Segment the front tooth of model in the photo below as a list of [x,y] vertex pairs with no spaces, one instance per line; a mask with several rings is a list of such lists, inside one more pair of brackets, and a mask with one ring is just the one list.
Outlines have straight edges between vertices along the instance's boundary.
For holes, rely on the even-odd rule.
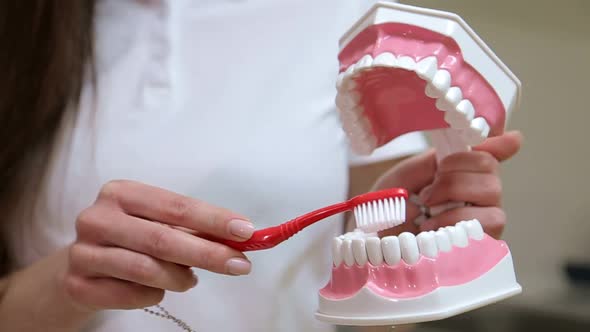
[[482,240],[484,237],[484,231],[480,223],[477,219],[472,219],[474,220],[467,221],[465,225],[465,228],[469,237],[476,240]]
[[475,114],[475,110],[472,103],[466,99],[462,99],[457,105],[454,110],[449,111],[445,113],[445,121],[449,124],[455,129],[464,129],[469,128],[471,122]]
[[413,58],[412,58],[408,56],[400,56],[402,57],[398,58],[397,65],[399,68],[404,69],[410,71],[414,71],[416,67],[416,63]]
[[388,52],[385,52],[380,54],[376,57],[375,58],[373,62],[373,66],[391,67],[395,67],[397,62],[396,58],[392,53]]
[[363,238],[356,238],[352,240],[352,249],[354,258],[357,264],[362,266],[366,264],[368,260],[366,247],[365,244],[365,239]]
[[342,246],[342,254],[344,262],[347,266],[353,266],[355,261],[352,249],[352,240],[351,238],[347,238],[343,241]]
[[372,56],[368,54],[366,54],[358,61],[354,67],[354,73],[356,73],[362,71],[363,69],[371,67],[373,60]]
[[427,84],[425,89],[425,93],[428,97],[435,98],[439,98],[445,95],[448,90],[449,90],[451,82],[451,77],[449,72],[443,69],[437,71],[432,80]]
[[468,239],[467,234],[464,228],[460,227],[448,226],[445,228],[449,234],[450,235],[451,243],[455,246],[460,247],[462,248],[467,246],[468,244]]
[[334,265],[337,267],[342,263],[343,258],[341,249],[343,241],[340,237],[336,237],[333,239],[332,246],[332,253]]
[[434,235],[428,232],[421,232],[416,238],[418,245],[419,250],[421,254],[427,257],[434,258],[438,255],[438,251],[436,241]]
[[368,256],[368,259],[373,266],[380,266],[383,262],[383,252],[381,246],[381,240],[377,237],[368,237],[365,242]]
[[455,110],[458,104],[462,99],[462,93],[460,88],[456,87],[451,87],[443,97],[437,99],[436,106],[439,110],[444,111],[450,111]]
[[384,259],[387,265],[395,265],[399,263],[401,258],[401,254],[400,243],[398,237],[394,236],[387,236],[381,239],[381,247]]
[[442,252],[447,252],[451,251],[452,247],[449,235],[444,229],[440,229],[435,232],[435,237],[437,245],[438,250]]
[[430,56],[423,59],[416,64],[416,68],[415,70],[418,76],[424,80],[431,82],[434,78],[435,74],[436,74],[438,69],[437,58],[434,56]]
[[399,239],[402,259],[409,264],[414,264],[418,262],[420,255],[415,235],[408,232],[404,232],[399,235]]
[[477,145],[483,142],[487,138],[489,134],[490,128],[485,118],[481,117],[477,117],[470,122],[470,126],[465,131],[464,137],[468,145]]

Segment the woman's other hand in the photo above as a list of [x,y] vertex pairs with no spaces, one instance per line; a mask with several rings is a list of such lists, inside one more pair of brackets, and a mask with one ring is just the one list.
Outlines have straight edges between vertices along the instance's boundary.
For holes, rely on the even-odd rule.
[[418,194],[422,204],[428,207],[432,207],[451,202],[468,202],[468,206],[450,209],[433,216],[417,226],[414,221],[420,214],[420,208],[409,201],[407,205],[407,220],[404,224],[382,232],[382,235],[396,235],[405,231],[416,233],[422,231],[435,230],[441,227],[453,225],[462,220],[478,219],[487,234],[497,239],[502,235],[506,222],[506,216],[501,206],[502,186],[499,174],[500,163],[511,158],[519,151],[522,141],[522,135],[514,130],[497,137],[490,138],[480,145],[473,147],[472,151],[453,154],[445,158],[437,165],[434,150],[423,153],[405,160],[388,171],[375,185],[374,190],[393,187],[405,187],[409,192]]

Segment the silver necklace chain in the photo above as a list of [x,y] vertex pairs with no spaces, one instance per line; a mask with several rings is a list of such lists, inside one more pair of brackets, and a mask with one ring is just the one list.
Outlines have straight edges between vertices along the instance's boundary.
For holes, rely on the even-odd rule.
[[161,318],[168,319],[172,321],[176,324],[184,331],[192,332],[196,332],[196,330],[192,329],[188,324],[172,315],[163,307],[163,306],[159,305],[154,306],[160,311],[156,311],[148,308],[143,308],[143,311]]

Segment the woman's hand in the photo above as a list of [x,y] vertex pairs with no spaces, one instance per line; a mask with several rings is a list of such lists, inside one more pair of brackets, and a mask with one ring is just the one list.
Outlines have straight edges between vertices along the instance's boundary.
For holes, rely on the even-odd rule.
[[407,222],[397,227],[384,231],[381,235],[395,235],[405,231],[416,233],[422,231],[435,230],[441,227],[453,225],[462,220],[479,219],[486,233],[492,237],[500,238],[507,220],[501,205],[502,187],[499,172],[500,162],[507,160],[519,151],[523,136],[518,132],[508,132],[501,136],[490,138],[480,145],[473,148],[472,151],[453,154],[445,158],[437,165],[434,151],[429,151],[405,160],[386,173],[377,183],[374,190],[393,187],[405,187],[409,192],[418,194],[423,205],[431,207],[455,201],[471,203],[467,206],[447,210],[426,220],[418,226],[413,222],[420,214],[420,208],[408,201],[407,207]]
[[227,210],[161,189],[132,181],[113,181],[103,187],[94,204],[80,213],[76,221],[77,239],[68,249],[69,263],[64,276],[60,279],[64,290],[77,306],[88,310],[140,308],[160,303],[166,290],[178,292],[186,291],[196,285],[197,279],[190,268],[194,267],[222,274],[241,275],[250,273],[251,265],[244,254],[219,243],[207,240],[208,237],[241,241],[248,240],[254,230],[253,225],[243,217]]

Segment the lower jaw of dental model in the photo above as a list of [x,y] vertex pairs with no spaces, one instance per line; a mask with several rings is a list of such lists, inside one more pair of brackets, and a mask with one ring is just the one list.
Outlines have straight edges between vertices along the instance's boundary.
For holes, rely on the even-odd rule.
[[459,17],[453,14],[390,3],[379,3],[341,39],[341,50],[339,54],[340,70],[336,85],[338,90],[336,101],[344,128],[350,138],[353,150],[361,154],[369,154],[375,149],[406,133],[416,131],[448,128],[456,133],[466,146],[478,145],[489,136],[503,134],[507,114],[518,106],[520,97],[520,82]]
[[356,230],[333,239],[333,265],[331,279],[319,293],[319,307],[316,317],[325,322],[343,325],[398,325],[442,319],[492,303],[514,295],[522,291],[514,275],[511,255],[507,245],[486,235],[478,220],[460,221],[456,226],[445,227],[435,231],[423,232],[416,236],[410,233],[379,238],[374,234],[366,234]]

